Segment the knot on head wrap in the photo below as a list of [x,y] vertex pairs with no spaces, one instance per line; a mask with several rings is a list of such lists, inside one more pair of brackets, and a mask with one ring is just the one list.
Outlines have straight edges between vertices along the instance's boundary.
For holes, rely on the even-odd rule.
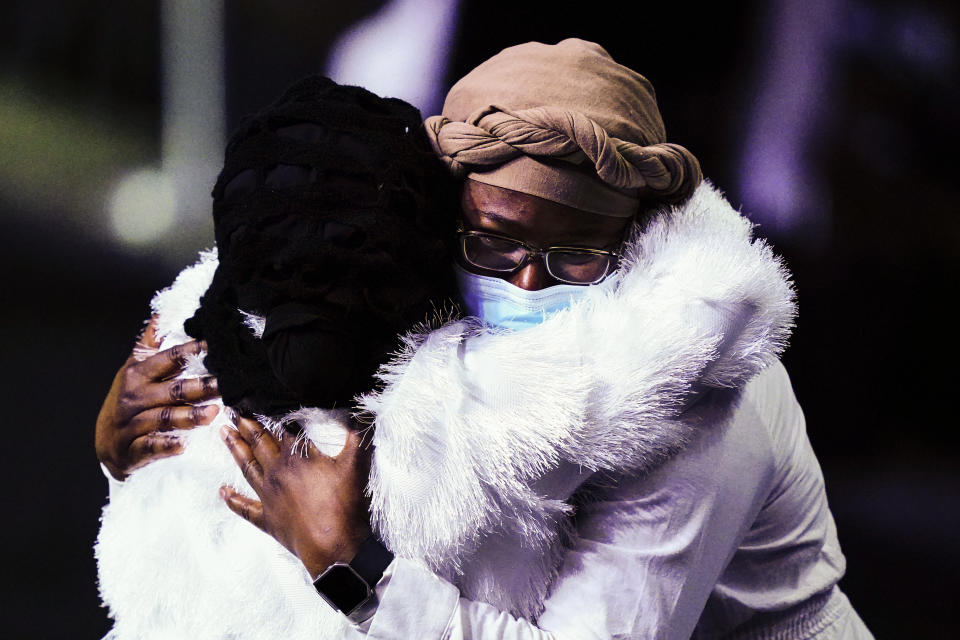
[[381,98],[363,89],[338,85],[327,78],[311,77],[294,84],[274,104],[243,121],[228,143],[223,168],[213,191],[214,226],[219,262],[212,282],[185,330],[209,343],[206,367],[217,376],[224,403],[242,410],[273,417],[302,406],[340,407],[374,386],[373,372],[400,345],[397,336],[425,318],[454,293],[448,245],[454,222],[447,213],[455,202],[452,181],[427,144],[417,109],[400,100]]
[[562,189],[560,194],[540,193],[551,188],[540,179],[532,189],[526,184],[509,185],[517,171],[496,175],[498,168],[528,158],[547,163],[558,172],[557,181],[585,175],[583,171],[564,172],[563,166],[584,165],[609,188],[613,208],[605,211],[602,202],[596,212],[622,216],[623,198],[676,202],[685,199],[702,180],[698,160],[683,146],[668,143],[651,84],[641,75],[615,62],[600,45],[570,38],[555,45],[528,43],[506,49],[471,71],[450,90],[441,115],[426,119],[427,132],[434,150],[454,174],[526,192],[590,211],[589,202],[570,202],[571,191]]

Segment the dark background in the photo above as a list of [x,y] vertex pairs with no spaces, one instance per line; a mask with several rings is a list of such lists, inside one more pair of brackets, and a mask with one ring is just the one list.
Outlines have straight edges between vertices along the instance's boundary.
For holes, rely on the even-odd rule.
[[[687,3],[633,4],[593,1],[565,10],[556,2],[515,3],[462,1],[452,50],[445,52],[450,82],[505,46],[533,39],[552,43],[571,35],[601,42],[618,61],[645,74],[656,87],[669,138],[695,151],[709,177],[754,220],[786,258],[799,290],[799,325],[785,358],[822,466],[849,569],[841,585],[878,638],[955,637],[953,614],[960,568],[960,471],[957,457],[955,304],[960,269],[958,199],[960,12],[951,2],[730,2],[694,9]],[[93,427],[100,402],[148,312],[148,300],[180,270],[159,251],[126,249],[96,231],[74,204],[110,169],[158,157],[161,102],[158,3],[81,0],[6,1],[0,8],[0,213],[3,225],[2,300],[4,439],[4,578],[0,592],[5,621],[0,635],[11,638],[99,638],[110,625],[98,603],[92,547],[107,489],[93,451]],[[228,2],[225,17],[227,124],[268,101],[299,76],[321,71],[335,37],[382,3],[254,2]],[[750,188],[750,178],[769,170],[776,181],[792,179],[775,161],[751,154],[750,140],[788,144],[787,156],[804,176],[788,202],[774,206]],[[795,68],[806,97],[797,108],[762,96],[771,86],[790,86]],[[818,49],[809,49],[809,25],[821,25]],[[779,126],[759,126],[770,110],[780,113]],[[105,152],[108,137],[122,152]]]

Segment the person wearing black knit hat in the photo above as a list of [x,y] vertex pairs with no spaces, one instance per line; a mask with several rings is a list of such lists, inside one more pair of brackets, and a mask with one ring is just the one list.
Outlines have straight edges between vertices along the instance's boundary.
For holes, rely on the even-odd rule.
[[[213,191],[213,211],[219,263],[213,281],[185,330],[210,345],[205,365],[217,378],[224,403],[241,411],[273,416],[301,406],[329,407],[347,404],[355,395],[371,389],[376,368],[397,345],[397,335],[426,318],[430,302],[452,297],[452,280],[446,275],[453,224],[442,205],[441,191],[449,183],[423,143],[416,109],[398,100],[383,100],[359,88],[338,86],[326,78],[312,78],[294,84],[273,106],[244,121],[228,143],[224,167]],[[258,325],[256,332],[236,330],[245,323]]]
[[[447,212],[455,205],[453,184],[430,149],[417,109],[400,100],[381,98],[361,88],[338,85],[327,78],[310,77],[293,84],[275,103],[245,119],[231,137],[213,194],[216,252],[205,253],[152,301],[154,316],[137,350],[119,372],[97,423],[97,452],[109,476],[111,492],[96,546],[101,594],[115,622],[109,638],[234,637],[315,637],[312,628],[340,629],[343,624],[322,598],[336,600],[338,585],[328,579],[314,588],[302,575],[305,564],[227,510],[216,496],[224,482],[239,488],[236,497],[251,496],[262,486],[246,483],[217,434],[222,428],[240,443],[236,427],[270,425],[269,441],[285,449],[286,466],[304,471],[338,453],[342,462],[370,457],[351,416],[353,399],[375,388],[375,370],[402,346],[399,335],[451,308],[455,285],[449,269],[454,225]],[[366,553],[347,555],[372,571],[391,558],[364,523],[354,534]],[[357,472],[348,478],[360,501],[367,475]],[[305,557],[308,573],[321,572]],[[169,460],[138,468],[164,456]]]

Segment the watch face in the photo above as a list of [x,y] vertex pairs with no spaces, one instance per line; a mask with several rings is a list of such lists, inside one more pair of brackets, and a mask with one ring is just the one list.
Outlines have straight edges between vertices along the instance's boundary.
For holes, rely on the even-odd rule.
[[366,583],[346,564],[337,563],[328,568],[314,583],[317,590],[331,605],[345,614],[349,613],[368,598],[371,592]]

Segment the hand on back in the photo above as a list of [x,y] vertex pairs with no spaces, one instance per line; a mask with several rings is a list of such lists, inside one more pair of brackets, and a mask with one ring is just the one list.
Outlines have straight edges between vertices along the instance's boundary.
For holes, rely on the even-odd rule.
[[370,431],[349,430],[342,451],[335,457],[323,455],[308,438],[302,445],[304,456],[297,451],[297,437],[284,432],[279,440],[255,420],[240,417],[235,430],[225,426],[221,428],[221,435],[242,473],[259,500],[244,496],[229,486],[222,486],[220,495],[230,509],[273,537],[301,560],[314,579],[334,562],[349,562],[372,531],[369,522],[369,499],[364,492],[369,476],[372,448],[367,440]]
[[[218,396],[217,380],[212,376],[178,379],[188,356],[200,354],[206,345],[199,341],[191,341],[158,352],[142,360],[137,359],[135,350],[117,372],[97,418],[95,436],[96,455],[115,479],[123,480],[134,470],[154,460],[178,454],[182,451],[182,439],[178,432],[211,422],[218,412],[217,406],[196,404]],[[148,325],[137,345],[147,349],[159,349],[154,318]]]

